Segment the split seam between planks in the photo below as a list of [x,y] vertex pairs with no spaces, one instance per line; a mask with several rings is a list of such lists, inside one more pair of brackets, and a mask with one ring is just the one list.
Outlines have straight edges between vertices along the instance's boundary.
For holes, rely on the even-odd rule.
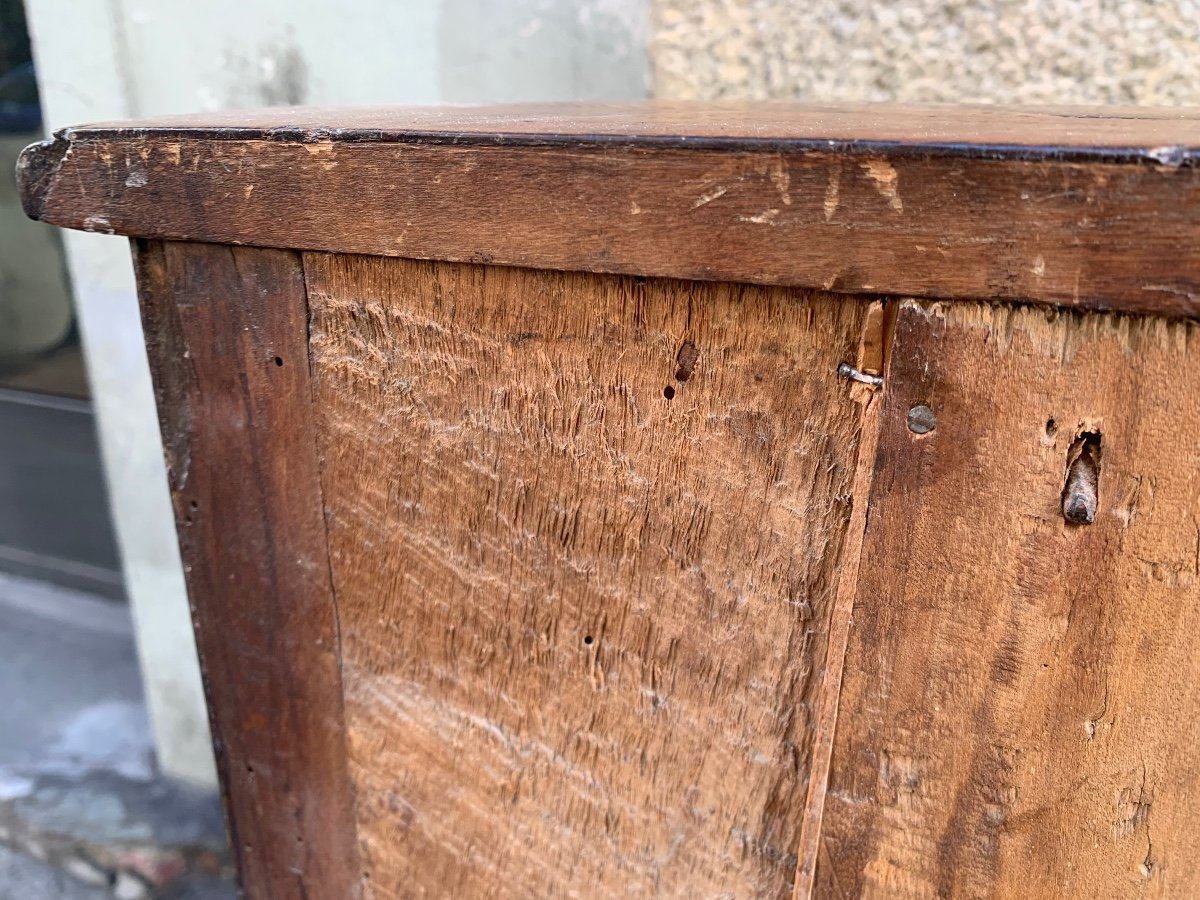
[[[825,798],[830,773],[845,661],[862,557],[880,428],[885,382],[879,391],[859,382],[848,385],[862,404],[861,430],[852,485],[852,507],[829,627],[826,666],[815,723],[810,773],[801,831],[793,900],[809,900],[812,894],[821,839]],[[869,369],[875,367],[885,376],[891,353],[897,304],[893,301],[887,304],[875,303],[864,324],[858,366]]]

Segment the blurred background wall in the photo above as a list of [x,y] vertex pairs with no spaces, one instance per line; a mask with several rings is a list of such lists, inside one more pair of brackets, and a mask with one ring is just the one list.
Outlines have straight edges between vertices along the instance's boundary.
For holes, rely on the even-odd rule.
[[[319,0],[25,0],[47,130],[88,121],[251,106],[413,103],[483,100],[629,99],[646,96],[648,10],[642,0],[379,0],[335,4]],[[127,243],[119,238],[70,231],[64,237],[126,587],[133,612],[146,693],[160,766],[169,774],[208,784],[214,780],[212,755],[135,296]]]
[[1113,104],[1164,105],[1200,103],[1200,3],[1195,0],[897,0],[888,3],[853,0],[655,0],[650,51],[655,96],[678,99],[801,99],[839,101],[983,102],[1033,104]]
[[[817,101],[881,100],[1155,104],[1200,103],[1200,0],[804,0],[363,0],[345,3],[305,0],[26,0],[47,130],[91,120],[265,105],[421,103],[506,100],[795,98]],[[68,266],[88,368],[127,591],[134,611],[139,648],[160,763],[169,774],[211,783],[211,754],[126,244],[117,238],[71,232],[65,236]]]

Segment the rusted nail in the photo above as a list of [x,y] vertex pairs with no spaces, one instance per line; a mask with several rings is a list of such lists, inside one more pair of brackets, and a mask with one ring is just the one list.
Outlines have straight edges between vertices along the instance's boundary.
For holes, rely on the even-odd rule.
[[882,377],[861,372],[856,368],[844,362],[838,365],[837,372],[838,377],[877,387],[881,386],[885,383]]
[[926,434],[936,429],[936,416],[930,407],[922,404],[913,406],[908,412],[907,421],[909,431],[919,435]]

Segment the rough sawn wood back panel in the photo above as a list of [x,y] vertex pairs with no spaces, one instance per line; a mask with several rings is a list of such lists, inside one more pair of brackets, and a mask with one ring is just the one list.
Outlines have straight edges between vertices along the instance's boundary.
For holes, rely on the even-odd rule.
[[311,305],[313,370],[332,567],[341,623],[350,752],[364,865],[376,896],[683,895],[784,896],[792,892],[831,606],[848,519],[861,407],[835,369],[858,351],[866,305],[810,292],[311,254],[304,257]]

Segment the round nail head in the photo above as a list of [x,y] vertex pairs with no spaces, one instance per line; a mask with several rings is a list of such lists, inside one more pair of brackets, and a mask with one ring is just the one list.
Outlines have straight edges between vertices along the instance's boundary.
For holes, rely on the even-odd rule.
[[916,405],[909,410],[907,420],[909,431],[919,435],[926,434],[934,430],[936,426],[936,417],[932,409],[925,405]]

